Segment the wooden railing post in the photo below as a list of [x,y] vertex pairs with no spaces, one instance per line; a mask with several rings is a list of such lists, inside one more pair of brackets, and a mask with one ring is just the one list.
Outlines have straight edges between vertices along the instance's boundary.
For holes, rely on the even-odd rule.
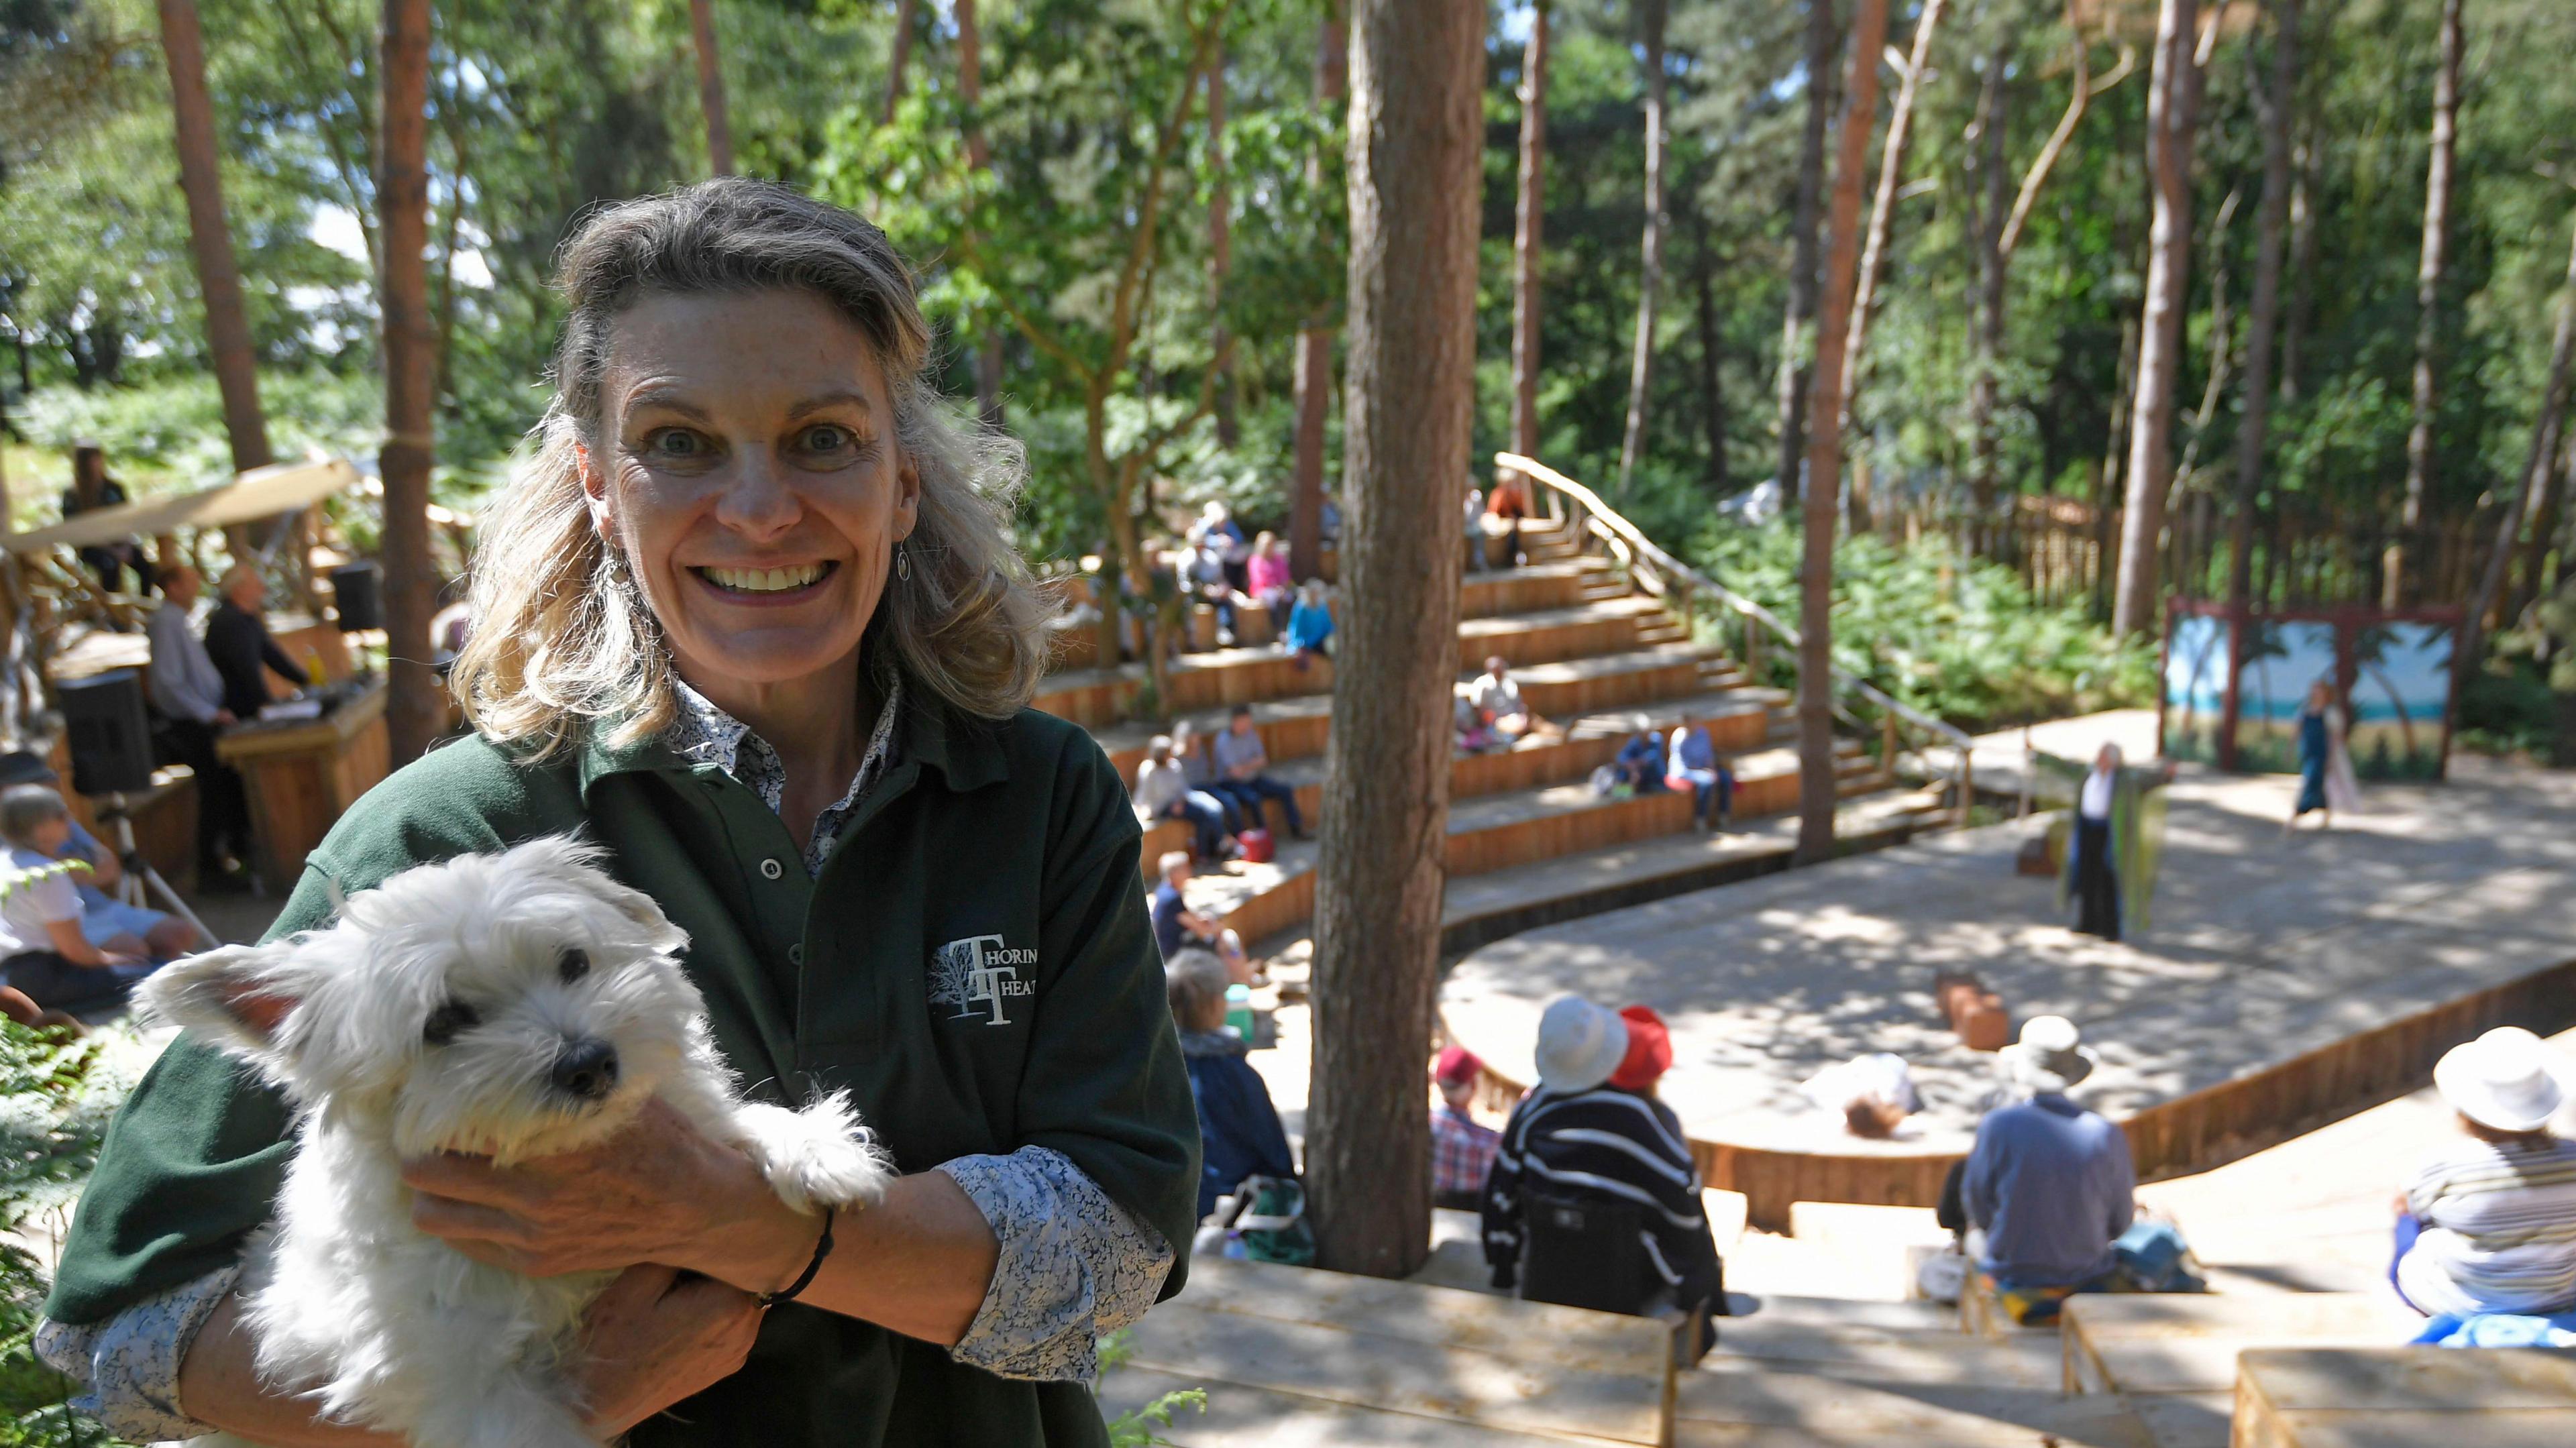
[[1881,765],[1882,774],[1892,781],[1897,751],[1898,715],[1891,709],[1883,709],[1882,714],[1882,742]]
[[1964,828],[1968,825],[1973,795],[1973,771],[1972,750],[1964,745],[1960,747],[1959,786],[1959,795],[1954,823],[1955,827]]
[[1759,620],[1746,613],[1743,617],[1745,640],[1745,670],[1749,680],[1758,686],[1765,682],[1761,661],[1761,646],[1762,632]]

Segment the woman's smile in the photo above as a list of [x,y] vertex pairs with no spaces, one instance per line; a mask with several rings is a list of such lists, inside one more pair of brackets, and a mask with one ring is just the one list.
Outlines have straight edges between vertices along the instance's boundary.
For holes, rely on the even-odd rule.
[[841,567],[837,561],[825,561],[759,567],[702,565],[692,566],[687,570],[726,602],[759,607],[787,606],[820,597]]

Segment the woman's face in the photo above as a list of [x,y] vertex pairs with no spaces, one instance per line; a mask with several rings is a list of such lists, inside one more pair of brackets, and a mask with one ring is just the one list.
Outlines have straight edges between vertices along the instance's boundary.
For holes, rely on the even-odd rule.
[[587,455],[584,482],[605,535],[622,546],[683,674],[700,688],[771,685],[805,679],[853,659],[887,583],[894,545],[915,527],[920,479],[897,439],[889,387],[864,335],[819,295],[783,289],[747,293],[649,297],[628,308],[611,324],[597,450]]

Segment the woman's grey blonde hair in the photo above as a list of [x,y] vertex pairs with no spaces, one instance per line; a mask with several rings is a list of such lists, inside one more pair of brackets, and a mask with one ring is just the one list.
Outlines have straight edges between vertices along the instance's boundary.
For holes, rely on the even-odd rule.
[[644,297],[786,289],[806,290],[830,302],[867,337],[890,391],[898,440],[917,468],[921,487],[915,530],[902,545],[909,577],[891,573],[864,646],[873,669],[892,670],[968,715],[1006,718],[1030,700],[1046,665],[1048,600],[1010,541],[1007,518],[1025,476],[1024,452],[1013,438],[959,418],[925,375],[934,355],[909,268],[877,227],[850,212],[769,182],[722,178],[597,210],[562,249],[555,281],[569,308],[552,369],[555,397],[531,438],[534,453],[485,514],[470,583],[471,635],[452,668],[451,685],[467,718],[485,738],[550,754],[596,726],[621,748],[659,732],[676,716],[666,647],[629,562],[599,536],[582,486],[579,450],[599,442],[602,379],[616,316]]

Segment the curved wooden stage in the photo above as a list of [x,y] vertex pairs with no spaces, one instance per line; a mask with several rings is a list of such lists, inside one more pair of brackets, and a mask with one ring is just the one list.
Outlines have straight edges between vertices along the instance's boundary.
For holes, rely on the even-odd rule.
[[[2576,1022],[2576,775],[2459,758],[2450,785],[2377,787],[2370,814],[2285,841],[2279,828],[2296,781],[2186,772],[2173,788],[2167,857],[2150,934],[2115,945],[2058,926],[2053,881],[2014,875],[2021,825],[1999,825],[1549,927],[1483,947],[1460,962],[1442,989],[1443,1022],[1513,1094],[1529,1079],[1538,1012],[1561,991],[1656,1006],[1673,1026],[1677,1063],[1662,1088],[1694,1144],[1707,1185],[1746,1193],[1753,1224],[1784,1231],[1793,1200],[1933,1205],[1947,1167],[1966,1151],[1998,1060],[1963,1048],[1940,1019],[1931,990],[1937,972],[1970,969],[2002,995],[2015,1023],[2044,1012],[2073,1017],[2104,1061],[2078,1097],[2125,1124],[2143,1180],[2203,1170],[2421,1085],[2441,1051],[2497,1023],[2554,1031]],[[1873,1050],[1908,1059],[1926,1107],[1897,1141],[1865,1142],[1799,1096],[1797,1085],[1822,1067]]]

